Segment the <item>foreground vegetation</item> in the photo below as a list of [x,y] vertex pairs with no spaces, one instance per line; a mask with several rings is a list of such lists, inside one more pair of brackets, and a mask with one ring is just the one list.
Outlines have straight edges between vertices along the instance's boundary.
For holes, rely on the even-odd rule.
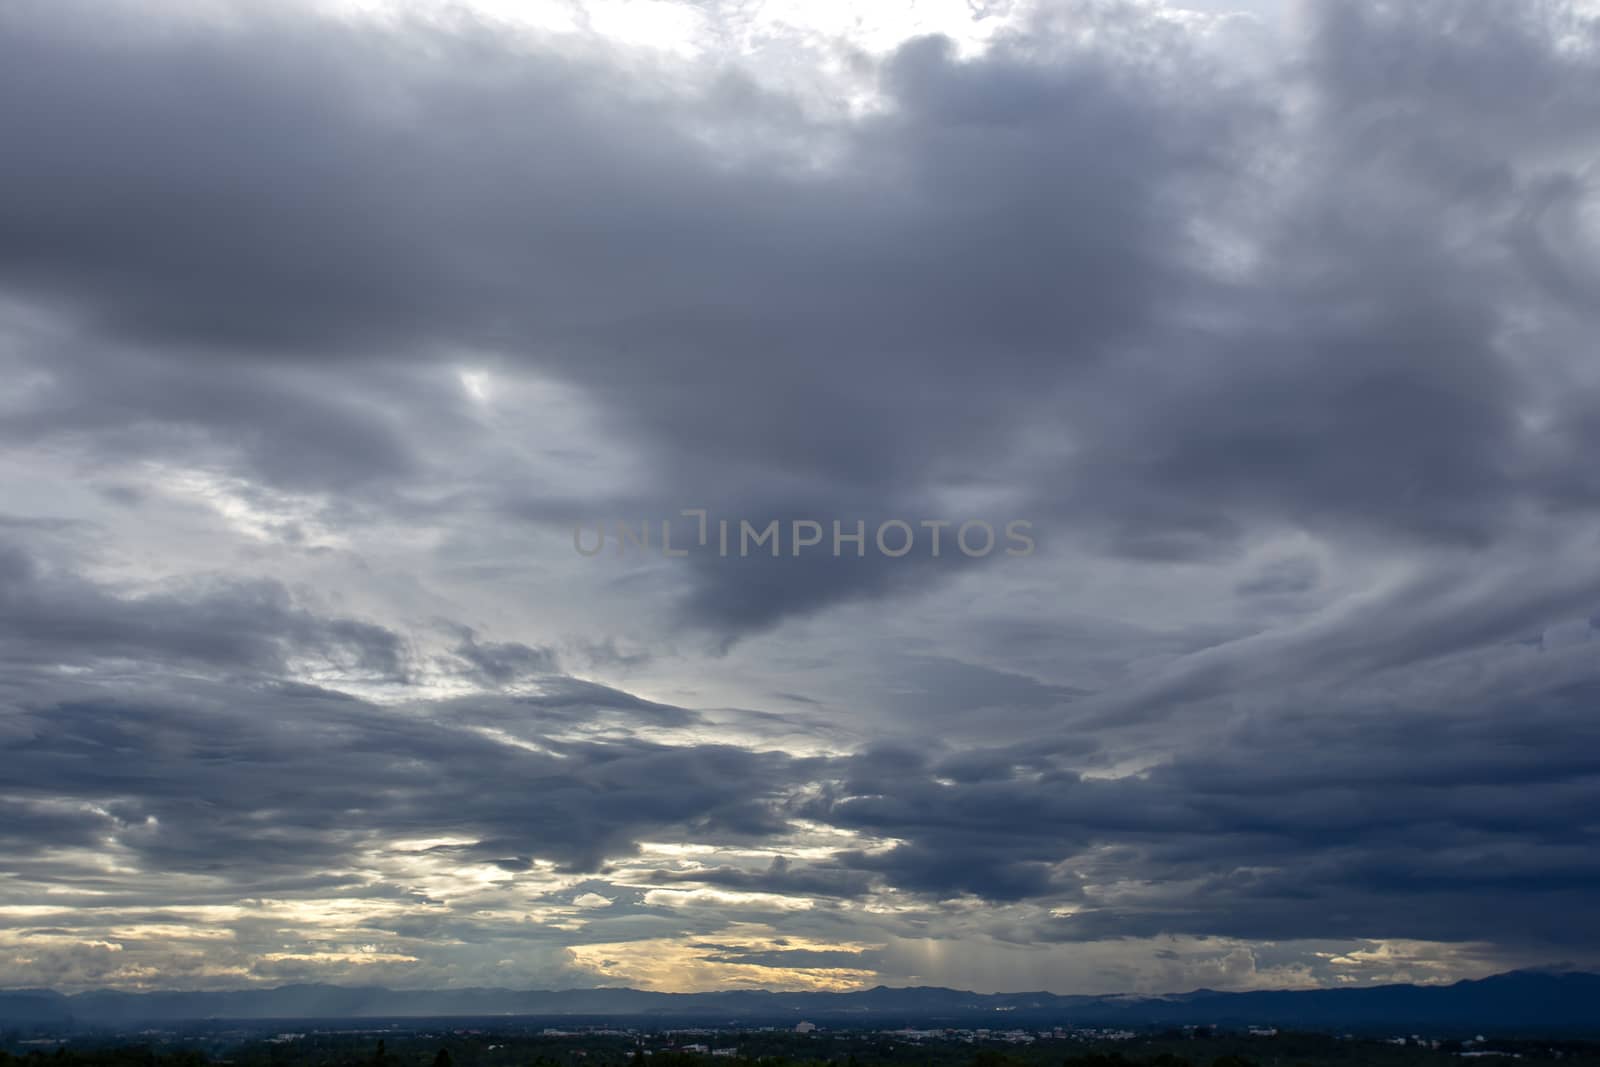
[[1479,1063],[1511,1067],[1512,1058],[1562,1063],[1564,1067],[1600,1067],[1600,1043],[1571,1040],[1498,1040],[1472,1044],[1361,1039],[1307,1033],[1265,1035],[1167,1031],[1108,1040],[1090,1035],[1020,1044],[982,1037],[915,1039],[875,1032],[822,1032],[802,1035],[785,1031],[624,1033],[617,1031],[567,1034],[438,1030],[388,1033],[375,1038],[370,1031],[281,1034],[240,1040],[231,1033],[174,1034],[77,1036],[61,1043],[0,1041],[0,1067],[426,1067],[1358,1067],[1466,1067]]

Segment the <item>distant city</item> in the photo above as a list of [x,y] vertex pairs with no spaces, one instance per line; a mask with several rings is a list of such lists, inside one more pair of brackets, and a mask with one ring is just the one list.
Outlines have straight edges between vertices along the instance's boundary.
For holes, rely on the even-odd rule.
[[1110,1067],[1344,1067],[1355,1064],[1385,1067],[1441,1067],[1467,1060],[1529,1060],[1581,1067],[1600,1064],[1600,1025],[1586,1032],[1528,1033],[1485,1026],[1486,1034],[1452,1027],[1393,1033],[1211,1024],[1100,1026],[881,1026],[801,1020],[786,1024],[658,1025],[568,1021],[557,1024],[531,1017],[476,1018],[387,1020],[211,1020],[123,1026],[51,1023],[25,1024],[0,1030],[0,1065],[67,1067],[494,1067],[707,1067],[716,1064],[774,1067]]

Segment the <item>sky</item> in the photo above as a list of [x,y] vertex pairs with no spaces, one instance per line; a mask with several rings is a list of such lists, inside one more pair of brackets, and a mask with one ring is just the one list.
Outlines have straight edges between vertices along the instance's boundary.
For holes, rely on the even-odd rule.
[[0,971],[0,987],[218,989],[314,981],[412,988],[854,989],[881,984],[1073,993],[1445,982],[1526,966],[1600,967],[1600,364],[1593,351],[1600,292],[1600,22],[1580,1],[907,0],[542,0],[305,2],[12,0],[0,6]]

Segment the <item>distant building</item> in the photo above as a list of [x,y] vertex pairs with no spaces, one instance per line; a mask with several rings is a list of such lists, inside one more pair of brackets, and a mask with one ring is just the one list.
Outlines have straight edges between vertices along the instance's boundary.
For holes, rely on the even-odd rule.
[[799,1033],[809,1033],[814,1032],[817,1028],[814,1024],[807,1021],[801,1021],[794,1027],[794,1032]]

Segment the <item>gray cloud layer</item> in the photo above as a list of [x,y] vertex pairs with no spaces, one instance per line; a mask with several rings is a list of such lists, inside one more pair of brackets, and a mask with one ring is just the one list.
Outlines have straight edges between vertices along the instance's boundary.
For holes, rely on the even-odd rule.
[[[1476,946],[1474,961],[1598,958],[1594,693],[1597,380],[1594,374],[1596,23],[1568,3],[1309,4],[1259,52],[1157,9],[1087,2],[1019,19],[974,57],[931,35],[876,56],[836,43],[794,42],[792,60],[827,85],[819,97],[721,54],[691,63],[586,37],[516,36],[469,18],[377,21],[231,10],[213,20],[24,0],[0,12],[0,364],[16,387],[0,404],[8,516],[0,525],[0,850],[28,964],[0,981],[151,983],[292,977],[368,955],[433,980],[587,981],[615,974],[582,947],[679,939],[708,964],[795,972],[908,968],[919,938],[1036,946],[1190,937],[1256,945],[1263,974],[1286,942],[1330,942],[1277,976],[1329,981],[1359,941]],[[575,521],[670,517],[687,506],[738,519],[1030,518],[1041,543],[1033,558],[583,560],[565,541]],[[238,904],[228,973],[150,946],[131,971],[110,958],[150,930],[200,922],[159,910]],[[263,914],[280,907],[340,932],[306,948],[276,941]],[[729,939],[738,923],[798,932],[805,945]],[[43,487],[35,468],[69,472],[90,488]]]

